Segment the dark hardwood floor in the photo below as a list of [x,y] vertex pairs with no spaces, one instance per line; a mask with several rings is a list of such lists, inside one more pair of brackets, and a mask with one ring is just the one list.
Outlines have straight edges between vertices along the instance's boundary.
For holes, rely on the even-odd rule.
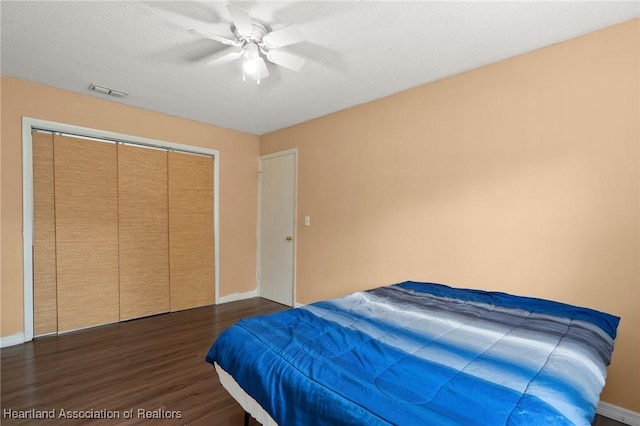
[[[212,366],[204,361],[204,356],[217,336],[240,318],[279,311],[287,307],[259,298],[151,317],[55,336],[39,338],[31,342],[1,350],[1,411],[0,424],[5,425],[112,425],[116,424],[137,425],[202,425],[239,426],[243,424],[243,411],[222,387]],[[118,415],[119,419],[82,420],[60,418],[61,410],[71,415],[89,412]],[[47,414],[55,410],[54,419],[10,419],[11,413]],[[611,426],[622,424],[599,416],[593,424],[599,426]],[[152,418],[159,415],[175,417],[168,419]],[[132,419],[124,419],[131,413]],[[258,424],[252,419],[251,425]]]
[[[150,424],[157,425],[242,425],[244,412],[222,387],[212,366],[204,361],[205,354],[217,336],[240,318],[279,311],[287,307],[264,299],[256,298],[249,300],[161,315],[55,336],[43,337],[22,345],[1,349],[1,389],[2,425],[25,424],[75,425]],[[109,410],[120,415],[120,420],[109,419],[85,421],[60,419],[60,409],[67,411]],[[56,418],[52,420],[10,420],[5,414],[7,409],[18,411],[33,410],[41,411],[56,410]],[[179,411],[182,418],[166,420],[138,418],[138,409],[165,415],[173,411]],[[133,420],[124,418],[133,409]]]

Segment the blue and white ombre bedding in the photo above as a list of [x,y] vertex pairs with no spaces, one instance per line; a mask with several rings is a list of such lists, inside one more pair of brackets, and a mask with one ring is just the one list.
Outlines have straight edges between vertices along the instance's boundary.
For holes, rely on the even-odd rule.
[[618,317],[588,309],[545,300],[484,291],[456,289],[439,284],[404,282],[276,313],[242,320],[222,333],[208,353],[207,361],[220,366],[282,426],[325,425],[590,425],[604,384],[619,321]]

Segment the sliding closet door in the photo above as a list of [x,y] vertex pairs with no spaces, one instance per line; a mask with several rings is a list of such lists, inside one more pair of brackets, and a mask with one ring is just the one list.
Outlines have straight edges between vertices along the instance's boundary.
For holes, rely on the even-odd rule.
[[57,332],[56,257],[55,210],[54,183],[53,135],[49,133],[33,132],[32,137],[33,163],[33,206],[34,210],[33,225],[33,262],[34,336]]
[[168,156],[169,174],[169,223],[171,312],[201,306],[214,304],[214,246],[213,223],[213,157],[170,152]]
[[118,258],[118,221],[117,148],[115,144],[90,141],[55,135],[54,142],[56,231],[58,327],[60,332],[119,321]]
[[120,319],[125,320],[169,311],[169,247],[168,222],[167,151],[122,145],[118,145],[119,238],[120,296]]

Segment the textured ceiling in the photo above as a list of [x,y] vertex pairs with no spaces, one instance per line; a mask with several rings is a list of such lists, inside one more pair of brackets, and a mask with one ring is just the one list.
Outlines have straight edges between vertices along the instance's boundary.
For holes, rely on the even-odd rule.
[[[224,48],[222,44],[190,34],[189,29],[231,37],[230,18],[225,2],[183,1],[11,1],[1,0],[1,74],[134,106],[260,135],[552,44],[640,16],[640,2],[584,1],[498,2],[358,1],[232,2],[276,29],[290,23],[297,24],[306,41],[283,49],[307,57],[306,64],[298,73],[269,63],[270,76],[258,85],[253,81],[242,82],[241,62],[237,61],[218,67],[206,67],[207,58]],[[129,92],[129,97],[118,99],[88,91],[91,83]]]

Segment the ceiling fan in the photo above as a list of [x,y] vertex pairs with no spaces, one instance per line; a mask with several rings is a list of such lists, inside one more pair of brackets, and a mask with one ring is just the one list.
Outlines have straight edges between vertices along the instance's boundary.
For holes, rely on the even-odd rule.
[[214,55],[207,65],[216,66],[222,65],[237,59],[243,58],[243,81],[247,75],[254,79],[259,85],[261,80],[269,76],[269,72],[264,59],[294,71],[299,71],[305,63],[305,58],[279,49],[279,48],[304,41],[302,35],[297,27],[293,25],[288,25],[273,31],[267,23],[250,16],[248,12],[232,4],[228,4],[227,9],[232,19],[230,26],[234,39],[214,34],[205,33],[192,29],[188,32],[229,46]]

